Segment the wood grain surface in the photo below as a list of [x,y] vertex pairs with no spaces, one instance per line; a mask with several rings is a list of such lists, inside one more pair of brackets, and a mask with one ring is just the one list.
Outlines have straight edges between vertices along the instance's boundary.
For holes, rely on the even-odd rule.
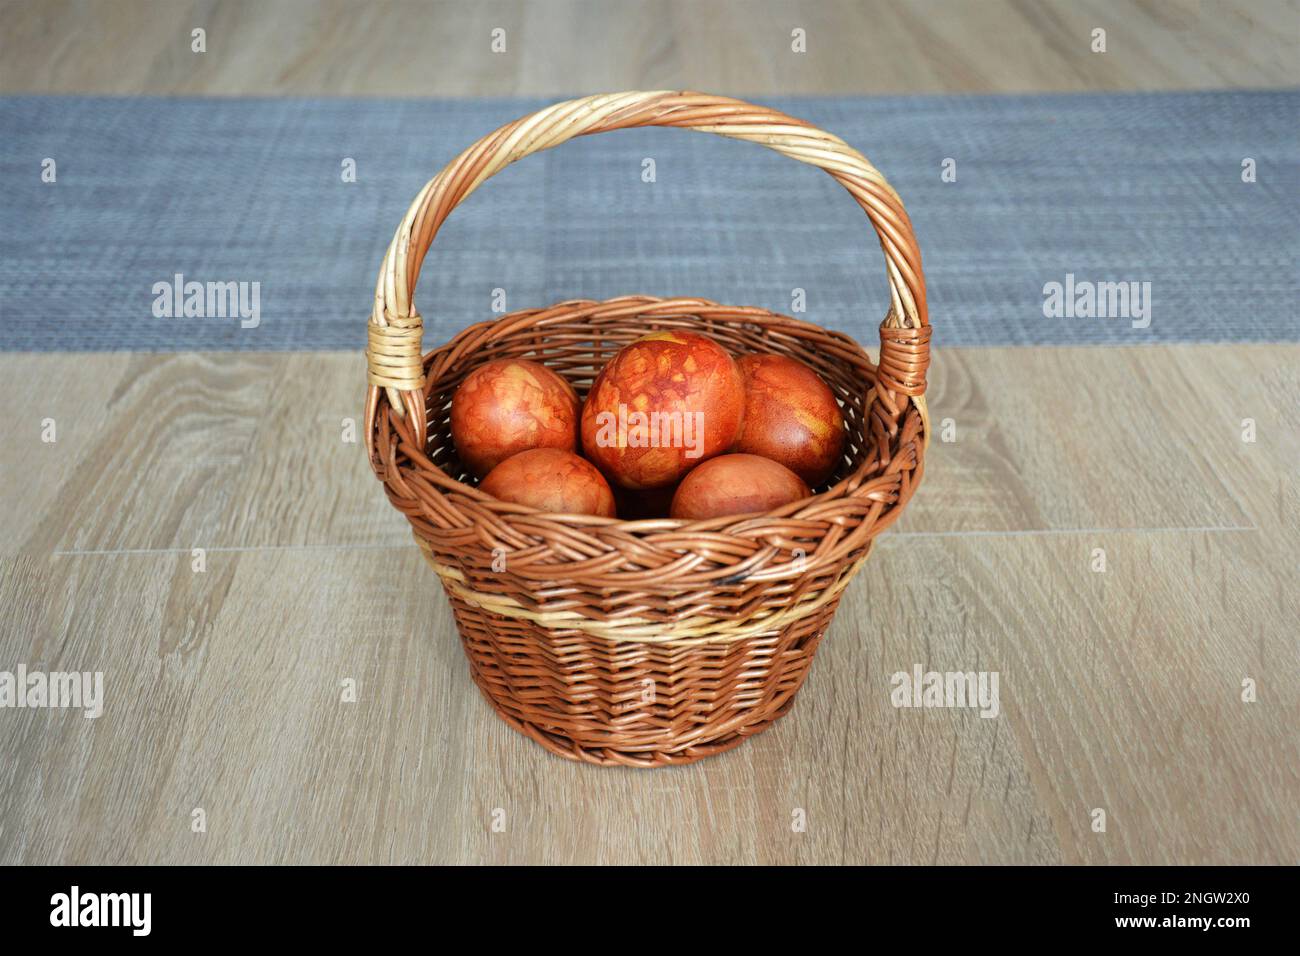
[[[10,0],[0,5],[0,92],[232,95],[562,96],[603,90],[685,88],[744,95],[1027,92],[1289,86],[1300,83],[1300,6],[1293,0],[1035,0],[921,0],[909,4],[887,0],[544,0],[457,0],[450,2],[312,0],[114,0],[97,4],[64,0]],[[1106,52],[1092,52],[1092,30],[1106,30]],[[192,52],[194,29],[206,30],[206,53]],[[791,50],[795,29],[804,30],[806,53]],[[492,52],[492,30],[504,30],[505,50]]]
[[[364,362],[345,354],[0,355],[8,414],[0,425],[6,507],[0,518],[0,668],[104,671],[106,708],[98,720],[61,710],[0,710],[0,862],[1295,863],[1300,856],[1300,668],[1297,591],[1300,346],[948,350],[935,359],[933,421],[954,420],[956,442],[933,441],[924,487],[850,588],[791,716],[734,751],[689,767],[639,771],[576,766],[550,755],[501,723],[472,685],[444,598],[341,421],[360,417]],[[913,668],[999,672],[1001,713],[892,707],[890,675]],[[1257,442],[1240,440],[1244,417],[1257,420]],[[42,419],[55,418],[56,442],[41,442]],[[1257,681],[1258,701],[1241,702],[1245,677]],[[1107,571],[1091,571],[1093,548],[1106,549]],[[193,547],[206,548],[206,571],[192,571]],[[1107,811],[1106,833],[1091,830],[1093,809]],[[194,809],[204,809],[207,832],[191,832]],[[357,701],[341,700],[347,678],[357,681]]]

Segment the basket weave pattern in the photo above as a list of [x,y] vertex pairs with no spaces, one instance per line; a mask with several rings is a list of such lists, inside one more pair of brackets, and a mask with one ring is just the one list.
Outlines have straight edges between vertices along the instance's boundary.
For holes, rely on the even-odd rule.
[[[506,721],[554,752],[591,763],[654,766],[687,762],[734,746],[788,712],[846,585],[868,556],[875,536],[895,520],[921,478],[928,427],[923,396],[930,344],[920,257],[902,202],[864,157],[835,137],[783,114],[735,100],[694,93],[655,92],[595,96],[556,105],[498,130],[467,149],[422,190],[396,233],[381,270],[370,324],[367,441],[370,460],[393,505],[408,517],[418,544],[449,596],[474,680]],[[848,336],[757,308],[724,306],[704,300],[630,296],[601,302],[571,301],[474,325],[422,357],[422,322],[411,298],[421,263],[442,221],[475,187],[510,162],[582,134],[645,125],[681,126],[754,141],[826,170],[844,185],[872,219],[885,255],[892,302],[882,330],[878,364]],[[541,361],[569,379],[581,395],[617,349],[654,330],[689,329],[709,335],[734,354],[776,351],[802,360],[823,376],[841,402],[846,424],[846,457],[830,483],[809,498],[765,514],[694,522],[549,515],[497,500],[474,489],[450,439],[450,397],[468,372],[493,358],[518,357]]]

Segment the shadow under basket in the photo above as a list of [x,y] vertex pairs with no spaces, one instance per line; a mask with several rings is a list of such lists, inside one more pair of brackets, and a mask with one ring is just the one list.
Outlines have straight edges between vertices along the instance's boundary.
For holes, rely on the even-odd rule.
[[[788,713],[847,584],[867,559],[876,535],[895,520],[920,481],[929,427],[923,396],[930,344],[920,257],[902,202],[865,158],[834,136],[773,110],[699,93],[655,92],[602,95],[562,103],[503,127],[467,149],[425,187],[406,215],[383,262],[369,329],[366,439],[370,461],[392,504],[407,516],[419,546],[451,602],[473,679],[504,720],[555,754],[596,764],[650,767],[685,763],[732,748]],[[421,353],[422,322],[411,298],[423,258],[444,219],[473,189],[510,162],[583,134],[651,125],[686,127],[754,141],[825,170],[843,184],[868,214],[887,260],[892,302],[883,324],[878,364],[849,336],[758,308],[726,306],[700,299],[629,296],[602,302],[570,301],[473,325],[424,357]],[[766,352],[793,356],[818,371],[841,403],[846,429],[845,456],[836,475],[812,496],[767,513],[702,521],[616,519],[543,513],[480,493],[457,457],[450,433],[451,396],[469,371],[490,360],[512,357],[544,362],[584,394],[598,371],[620,348],[651,332],[685,329],[707,334],[734,355]]]

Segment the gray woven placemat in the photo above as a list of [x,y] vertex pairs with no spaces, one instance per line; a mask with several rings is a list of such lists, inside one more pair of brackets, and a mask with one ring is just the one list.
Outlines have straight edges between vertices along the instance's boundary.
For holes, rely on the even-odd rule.
[[[0,99],[3,230],[0,276],[0,348],[11,350],[361,349],[377,266],[397,223],[421,185],[466,144],[542,104],[541,100],[215,99],[11,97]],[[923,249],[938,346],[1300,340],[1297,270],[1300,253],[1300,91],[1163,94],[765,99],[768,103],[819,124],[857,146],[889,177],[909,207]],[[502,289],[509,309],[632,293],[694,295],[791,312],[793,289],[805,290],[808,318],[873,343],[887,303],[880,250],[862,212],[828,176],[751,145],[680,130],[632,130],[578,140],[509,168],[471,197],[449,220],[426,262],[417,300],[427,322],[426,346],[492,314],[494,289]],[[156,317],[155,284],[185,281],[258,283],[258,325],[221,317]],[[1077,282],[1150,282],[1150,325],[1145,328],[1135,300],[1121,317],[1044,317],[1044,286]],[[943,182],[944,159],[956,160],[956,182]],[[1255,161],[1256,183],[1241,180],[1245,158]],[[55,183],[41,180],[46,158],[55,160]],[[355,160],[356,182],[342,181],[346,159]],[[647,159],[654,159],[654,183],[643,182]]]

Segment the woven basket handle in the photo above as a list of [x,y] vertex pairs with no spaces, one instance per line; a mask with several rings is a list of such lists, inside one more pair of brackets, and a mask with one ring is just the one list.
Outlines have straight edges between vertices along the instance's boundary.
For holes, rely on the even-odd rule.
[[596,95],[557,104],[499,128],[465,150],[426,185],[409,208],[390,245],[380,271],[369,328],[368,363],[368,418],[373,426],[379,389],[386,388],[391,407],[402,417],[409,415],[413,435],[422,447],[425,437],[421,319],[411,299],[420,268],[435,235],[453,209],[486,180],[516,160],[582,135],[641,126],[683,127],[759,143],[794,159],[820,167],[842,184],[869,216],[885,255],[892,307],[882,326],[877,393],[881,401],[897,415],[899,394],[918,400],[925,390],[925,373],[929,359],[929,331],[921,257],[909,219],[898,195],[864,156],[835,136],[778,111],[729,98],[690,92],[656,91]]

